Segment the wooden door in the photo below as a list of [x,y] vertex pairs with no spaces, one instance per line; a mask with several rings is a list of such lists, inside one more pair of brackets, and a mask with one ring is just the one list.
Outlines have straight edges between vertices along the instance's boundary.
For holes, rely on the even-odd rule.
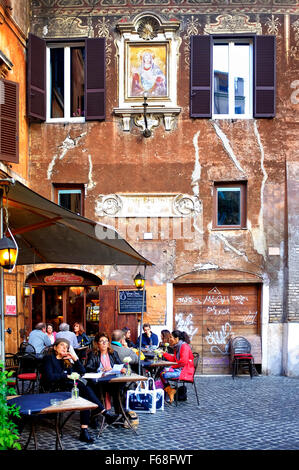
[[[203,284],[199,285],[193,285],[175,286],[174,319],[175,328],[186,331],[190,336],[193,351],[199,352],[201,359],[198,372],[204,374],[223,374],[230,373],[230,361],[229,340],[235,336],[243,336],[248,338],[255,344],[260,337],[260,290],[258,285],[246,284],[222,284],[214,285]],[[261,351],[255,351],[256,357],[260,361]]]
[[[121,329],[125,327],[125,326],[131,329],[131,340],[136,344],[138,333],[138,320],[136,314],[119,314],[118,309],[118,290],[124,287],[108,286],[99,286],[99,310],[100,314],[99,319],[99,332],[106,332],[111,339],[111,334],[114,329]],[[125,286],[125,288],[130,288],[130,286]]]

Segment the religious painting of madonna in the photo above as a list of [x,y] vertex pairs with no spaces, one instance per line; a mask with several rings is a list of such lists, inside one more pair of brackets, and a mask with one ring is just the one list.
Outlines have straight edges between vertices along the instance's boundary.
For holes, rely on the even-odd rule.
[[127,43],[126,54],[126,71],[125,75],[126,85],[126,99],[135,99],[139,97],[143,97],[146,92],[148,98],[160,99],[167,99],[169,94],[168,87],[168,43],[160,43],[148,45],[146,44]]

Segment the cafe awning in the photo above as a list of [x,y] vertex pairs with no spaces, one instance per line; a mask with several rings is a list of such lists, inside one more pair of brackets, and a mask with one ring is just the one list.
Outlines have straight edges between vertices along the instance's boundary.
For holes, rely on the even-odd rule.
[[8,206],[9,225],[19,249],[17,264],[22,265],[46,263],[73,264],[104,265],[154,265],[142,256],[125,240],[121,237],[113,227],[101,224],[81,216],[61,207],[33,191],[20,182],[14,181],[7,186],[10,190],[3,192],[3,206]]

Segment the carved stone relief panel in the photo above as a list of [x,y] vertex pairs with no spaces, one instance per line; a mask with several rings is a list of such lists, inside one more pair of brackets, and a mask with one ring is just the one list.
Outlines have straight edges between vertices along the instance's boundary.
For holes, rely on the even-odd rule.
[[99,195],[96,204],[96,212],[98,216],[127,217],[187,217],[198,215],[201,211],[201,202],[197,197],[186,194],[122,194],[110,194],[108,195]]

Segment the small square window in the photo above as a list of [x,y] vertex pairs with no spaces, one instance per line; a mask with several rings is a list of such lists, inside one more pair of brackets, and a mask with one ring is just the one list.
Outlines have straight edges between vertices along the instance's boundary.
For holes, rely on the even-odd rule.
[[252,45],[249,40],[215,40],[213,46],[213,118],[248,118],[252,117],[252,90],[253,86],[252,73]]
[[84,188],[80,185],[67,185],[69,186],[63,185],[55,185],[55,199],[57,204],[79,215],[84,215]]
[[223,183],[225,184],[217,183],[214,188],[214,209],[213,228],[230,229],[246,228],[246,184],[244,183],[233,184]]

